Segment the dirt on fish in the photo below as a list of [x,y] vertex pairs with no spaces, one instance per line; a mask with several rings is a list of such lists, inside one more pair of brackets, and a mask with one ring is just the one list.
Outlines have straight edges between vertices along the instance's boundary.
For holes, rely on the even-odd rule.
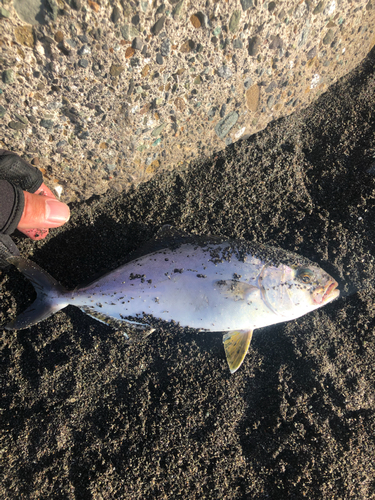
[[[54,499],[187,499],[301,499],[375,499],[375,224],[375,55],[374,50],[359,68],[331,88],[310,108],[276,122],[248,140],[236,144],[212,158],[203,158],[180,174],[166,173],[128,194],[111,193],[72,207],[72,221],[39,243],[17,239],[21,252],[39,264],[70,289],[124,263],[166,223],[190,233],[219,235],[278,246],[312,259],[336,279],[342,294],[338,300],[298,320],[257,330],[243,365],[235,375],[229,375],[220,334],[202,333],[170,323],[156,322],[157,329],[143,342],[127,345],[122,335],[70,307],[26,331],[2,331],[1,350],[2,388],[1,445],[2,461],[1,498]],[[5,324],[33,300],[33,288],[14,268],[0,274],[1,324]]]

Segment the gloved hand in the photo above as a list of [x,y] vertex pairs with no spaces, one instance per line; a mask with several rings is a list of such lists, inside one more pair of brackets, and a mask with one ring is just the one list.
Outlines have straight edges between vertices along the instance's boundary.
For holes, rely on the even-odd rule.
[[61,226],[69,219],[70,214],[69,207],[58,200],[43,182],[43,178],[40,171],[14,153],[6,150],[0,150],[0,268],[7,266],[6,259],[12,255],[19,255],[18,249],[9,236],[17,229],[33,240],[39,240],[46,237],[50,228]]

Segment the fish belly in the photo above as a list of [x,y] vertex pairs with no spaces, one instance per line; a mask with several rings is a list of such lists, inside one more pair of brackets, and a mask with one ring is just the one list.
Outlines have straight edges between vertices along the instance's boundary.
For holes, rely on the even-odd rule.
[[[115,270],[87,287],[76,292],[71,303],[80,307],[84,306],[102,314],[121,320],[145,320],[145,316],[150,315],[166,321],[174,320],[183,326],[214,331],[224,331],[238,329],[253,329],[280,321],[264,303],[259,292],[255,288],[258,276],[263,264],[259,259],[248,257],[245,262],[238,260],[234,255],[230,260],[212,261],[212,253],[206,249],[183,246],[175,250],[166,250],[137,259]],[[226,280],[245,283],[245,288],[253,292],[249,295],[240,296],[223,293],[220,284]]]

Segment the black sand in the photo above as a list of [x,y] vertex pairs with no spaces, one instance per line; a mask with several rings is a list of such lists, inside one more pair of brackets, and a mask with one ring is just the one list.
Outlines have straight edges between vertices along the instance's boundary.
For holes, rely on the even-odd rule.
[[[2,330],[1,353],[2,381],[1,451],[3,468],[0,497],[6,499],[153,499],[157,498],[222,499],[254,498],[259,499],[375,499],[375,295],[374,290],[375,262],[374,227],[375,205],[375,51],[356,71],[330,89],[317,103],[299,114],[277,122],[259,134],[210,159],[197,162],[188,173],[162,175],[127,196],[110,194],[73,207],[72,221],[40,244],[18,240],[21,250],[70,288],[129,259],[129,253],[151,238],[162,225],[168,223],[189,232],[224,235],[273,244],[297,252],[318,263],[340,282],[341,299],[296,321],[257,330],[242,368],[231,377],[224,356],[221,334],[202,333],[164,323],[143,343],[127,347],[122,336],[71,307],[30,329],[16,332]],[[33,297],[33,289],[15,269],[0,275],[2,325],[24,309]]]

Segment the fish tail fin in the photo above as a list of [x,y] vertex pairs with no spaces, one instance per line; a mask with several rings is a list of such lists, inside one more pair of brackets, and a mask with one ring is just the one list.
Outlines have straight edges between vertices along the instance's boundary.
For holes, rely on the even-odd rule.
[[4,327],[8,330],[15,330],[27,328],[47,318],[67,306],[69,302],[62,296],[67,293],[66,289],[56,280],[40,267],[37,264],[19,256],[7,258],[8,262],[12,264],[30,280],[37,294],[37,298],[26,310]]

